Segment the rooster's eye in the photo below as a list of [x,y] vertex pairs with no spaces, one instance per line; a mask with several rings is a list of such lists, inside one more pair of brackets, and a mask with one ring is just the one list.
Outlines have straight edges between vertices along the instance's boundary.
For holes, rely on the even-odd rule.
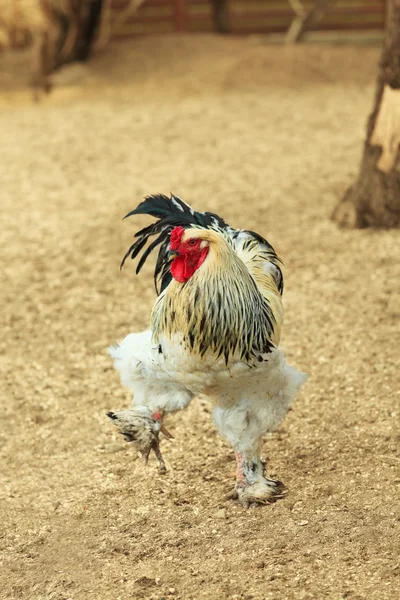
[[197,240],[195,239],[190,239],[188,242],[189,245],[191,246],[195,246],[197,244]]

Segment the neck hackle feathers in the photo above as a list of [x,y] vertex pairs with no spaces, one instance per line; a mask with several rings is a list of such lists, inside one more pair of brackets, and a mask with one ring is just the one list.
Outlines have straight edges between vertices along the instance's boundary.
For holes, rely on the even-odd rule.
[[[136,269],[138,274],[151,251],[160,246],[154,274],[156,290],[160,295],[153,309],[152,318],[153,340],[159,342],[166,337],[171,339],[176,335],[180,336],[188,350],[202,356],[209,352],[225,359],[226,365],[233,360],[247,361],[263,360],[262,356],[271,351],[279,337],[279,298],[283,288],[283,281],[278,258],[272,246],[258,234],[250,231],[233,229],[219,216],[209,212],[199,213],[173,194],[170,198],[160,194],[146,197],[142,203],[127,215],[148,214],[156,218],[156,222],[144,228],[135,234],[136,239],[122,260],[121,268],[129,256],[134,260],[152,237],[157,236],[143,252]],[[182,247],[182,241],[192,237],[207,240],[207,260],[196,266],[187,278],[175,280],[171,274],[170,250],[175,251]],[[190,228],[190,235],[185,234]]]

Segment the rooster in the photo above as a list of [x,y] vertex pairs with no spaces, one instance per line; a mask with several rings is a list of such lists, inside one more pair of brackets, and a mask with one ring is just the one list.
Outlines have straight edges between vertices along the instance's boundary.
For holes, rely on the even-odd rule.
[[131,333],[121,343],[109,349],[123,383],[134,392],[134,408],[107,413],[126,440],[136,443],[146,462],[152,449],[158,458],[161,472],[166,468],[159,449],[159,432],[171,437],[163,424],[166,414],[184,409],[192,399],[200,394],[208,396],[214,404],[214,420],[218,430],[231,445],[236,455],[237,467],[236,484],[232,495],[243,504],[264,504],[282,496],[284,489],[280,482],[267,477],[264,463],[260,454],[263,434],[273,431],[281,422],[306,375],[287,364],[279,345],[283,312],[282,305],[283,279],[279,259],[272,246],[261,236],[251,231],[233,229],[219,216],[208,212],[198,213],[174,194],[169,198],[161,194],[149,196],[124,218],[145,213],[156,218],[156,222],[136,233],[136,240],[122,259],[121,269],[128,257],[136,258],[153,236],[157,236],[143,252],[136,270],[138,274],[150,253],[159,247],[154,277],[158,297],[152,311],[150,329],[140,333]]

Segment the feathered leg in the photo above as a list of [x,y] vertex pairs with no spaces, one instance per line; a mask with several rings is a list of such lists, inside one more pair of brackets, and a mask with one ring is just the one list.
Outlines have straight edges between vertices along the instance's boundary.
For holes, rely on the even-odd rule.
[[151,332],[147,331],[136,334],[130,334],[118,345],[109,349],[110,354],[114,360],[116,368],[120,373],[122,382],[134,392],[134,406],[129,409],[118,411],[112,411],[106,414],[118,428],[120,432],[128,442],[133,442],[141,453],[146,465],[150,454],[152,450],[158,459],[160,471],[164,472],[166,468],[159,446],[159,435],[161,431],[167,438],[173,438],[163,424],[164,416],[168,413],[179,411],[186,407],[194,395],[181,384],[170,380],[164,369],[164,357],[161,347],[151,343]]
[[261,459],[259,453],[256,454],[250,459],[240,452],[236,452],[237,467],[236,476],[236,485],[235,490],[232,496],[238,498],[240,502],[246,505],[253,503],[263,504],[274,501],[284,496],[284,487],[282,482],[267,477],[265,472],[266,462]]
[[106,414],[114,423],[118,427],[119,431],[124,437],[126,441],[135,443],[142,455],[144,463],[147,464],[150,453],[153,450],[159,463],[159,468],[160,472],[165,472],[166,468],[159,446],[159,435],[161,431],[169,440],[173,437],[167,430],[162,423],[163,417],[163,411],[157,411],[152,413],[148,407],[139,407],[135,409],[129,409],[116,412],[111,411]]
[[244,387],[235,394],[236,389],[228,388],[219,396],[218,405],[214,411],[215,422],[220,432],[229,442],[235,451],[237,462],[237,475],[234,495],[244,504],[256,503],[263,504],[282,497],[284,488],[282,483],[268,478],[265,473],[265,464],[261,459],[261,451],[262,437],[265,433],[274,431],[282,421],[298,389],[306,379],[306,375],[287,365],[284,360],[283,354],[279,351],[275,356],[269,359],[270,368],[267,379],[259,381],[259,391],[255,374],[247,389]]
[[231,497],[238,498],[242,504],[247,505],[252,503],[265,504],[283,496],[283,484],[279,481],[275,481],[265,476],[265,464],[261,459],[260,452],[263,434],[267,430],[265,421],[257,408],[257,403],[246,402],[237,403],[231,408],[217,407],[214,412],[214,418],[219,431],[230,443],[235,451],[237,464],[235,489]]
[[[173,437],[163,424],[163,420],[166,413],[176,411],[185,407],[191,398],[187,393],[185,402],[171,404],[171,398],[166,402],[166,396],[156,395],[151,398],[146,404],[137,404],[132,408],[119,411],[111,411],[106,414],[113,422],[126,441],[134,443],[142,455],[144,463],[147,464],[150,453],[154,452],[158,461],[160,472],[166,472],[166,467],[159,446],[159,436],[162,432],[166,438],[172,439]],[[182,401],[183,392],[181,392],[181,399]]]

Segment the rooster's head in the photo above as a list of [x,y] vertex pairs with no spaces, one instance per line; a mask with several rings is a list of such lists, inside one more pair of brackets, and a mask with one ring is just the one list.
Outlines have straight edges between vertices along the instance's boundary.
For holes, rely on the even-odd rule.
[[202,265],[208,254],[210,243],[209,237],[210,232],[205,229],[190,228],[185,230],[183,227],[179,226],[173,229],[170,236],[170,250],[169,257],[172,262],[170,269],[172,275],[177,282],[184,283],[190,279],[197,269]]

